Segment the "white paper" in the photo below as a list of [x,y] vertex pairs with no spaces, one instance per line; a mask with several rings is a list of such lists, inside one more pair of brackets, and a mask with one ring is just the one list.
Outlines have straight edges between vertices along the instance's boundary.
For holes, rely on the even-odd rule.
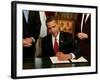
[[[50,59],[53,64],[62,63],[70,63],[70,61],[66,60],[68,61],[64,60],[66,61],[59,61],[57,57],[53,56],[55,57],[50,57]],[[88,62],[82,55],[80,58],[76,59],[71,59],[72,62]]]
[[50,57],[51,60],[53,64],[60,63],[71,63],[67,60],[68,61],[59,61],[57,57]]
[[72,62],[88,62],[82,55],[80,58],[76,59],[71,59]]

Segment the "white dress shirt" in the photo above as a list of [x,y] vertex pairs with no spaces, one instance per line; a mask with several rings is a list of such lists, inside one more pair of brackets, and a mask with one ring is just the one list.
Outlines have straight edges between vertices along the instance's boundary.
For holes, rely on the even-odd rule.
[[28,10],[24,10],[23,12],[25,17],[26,22],[28,23],[28,19],[29,11]]
[[[54,48],[54,46],[55,38],[52,34],[52,44]],[[59,38],[60,32],[59,32],[56,38],[57,39],[58,47],[59,45]]]
[[43,37],[42,38],[46,36],[47,35],[47,31],[46,22],[46,16],[44,11],[40,11],[39,14],[40,14],[41,26],[40,33],[39,37]]

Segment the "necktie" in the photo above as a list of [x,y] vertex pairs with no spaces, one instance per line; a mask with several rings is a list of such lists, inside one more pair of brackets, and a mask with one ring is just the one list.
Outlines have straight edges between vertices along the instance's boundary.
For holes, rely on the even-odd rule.
[[59,48],[56,37],[54,43],[54,49],[55,55],[58,51],[59,53]]

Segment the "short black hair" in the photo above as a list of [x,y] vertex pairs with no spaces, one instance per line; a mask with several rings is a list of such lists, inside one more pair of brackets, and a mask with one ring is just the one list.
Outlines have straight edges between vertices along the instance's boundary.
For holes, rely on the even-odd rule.
[[57,20],[55,16],[48,16],[46,20],[46,23],[50,22],[54,20],[56,21]]

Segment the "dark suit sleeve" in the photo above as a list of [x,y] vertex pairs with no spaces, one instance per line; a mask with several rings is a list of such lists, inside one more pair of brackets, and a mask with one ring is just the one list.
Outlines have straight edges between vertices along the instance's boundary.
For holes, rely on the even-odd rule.
[[73,42],[73,49],[74,47],[73,53],[75,54],[76,58],[76,59],[80,57],[81,55],[81,48],[80,48],[78,43],[74,41]]
[[72,36],[73,35],[69,35],[70,44],[71,48],[69,49],[71,49],[71,53],[73,53],[75,55],[76,59],[80,57],[81,55],[81,48],[80,48],[78,43],[76,42],[75,41]]
[[50,57],[49,55],[50,51],[49,53],[49,47],[47,41],[46,37],[45,39],[44,37],[42,40],[42,55],[40,56],[45,57]]
[[33,37],[37,42],[38,36],[39,38],[41,24],[39,13],[38,11],[30,11],[29,15],[30,13],[30,15],[29,19],[30,17],[29,24],[30,30],[29,28],[30,36]]
[[71,41],[72,49],[72,53],[76,56],[74,57],[79,58],[81,55],[81,48],[80,48],[78,43],[74,41],[76,40],[73,39],[73,37],[71,37],[72,39],[71,38],[72,42]]
[[72,36],[72,34],[69,33],[63,34],[64,42],[61,46],[62,46],[62,50],[61,48],[62,52],[69,54],[67,53],[73,53],[76,57],[77,58],[81,56],[81,48],[79,48],[79,44],[78,46],[77,42],[75,42]]
[[41,56],[43,57],[47,57],[49,55],[45,54],[47,53],[46,44],[45,40],[46,42],[45,38],[42,38],[42,42],[41,40],[42,44],[41,48],[43,49],[41,49],[42,53]]
[[50,34],[49,36],[47,36],[43,38],[42,39],[42,57],[50,57],[55,55],[54,52],[52,45],[51,38]]

